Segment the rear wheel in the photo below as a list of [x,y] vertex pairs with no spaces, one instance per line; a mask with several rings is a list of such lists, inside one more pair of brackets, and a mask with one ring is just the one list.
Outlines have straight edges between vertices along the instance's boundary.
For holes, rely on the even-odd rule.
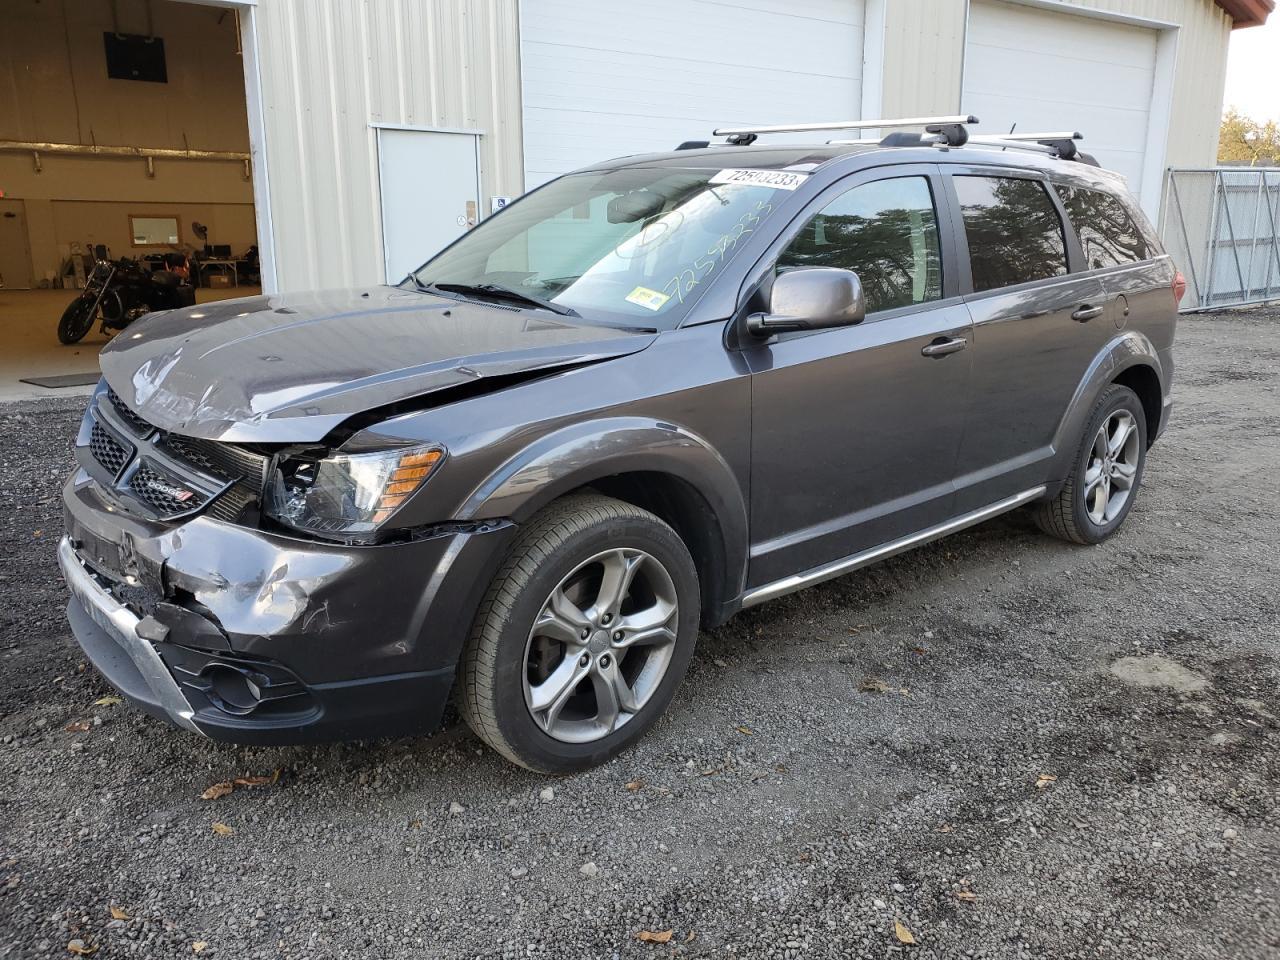
[[1037,524],[1047,533],[1080,544],[1098,543],[1110,536],[1120,527],[1133,505],[1143,474],[1147,444],[1145,414],[1140,400],[1130,388],[1113,384],[1102,395],[1086,428],[1073,470],[1057,497],[1040,505],[1036,513]]
[[604,762],[637,740],[665,710],[686,670],[693,651],[699,619],[699,590],[695,565],[679,536],[657,516],[624,502],[597,495],[575,495],[553,504],[529,522],[485,596],[460,665],[461,711],[472,729],[493,748],[520,765],[543,772],[568,772]]
[[79,296],[64,310],[58,326],[58,337],[61,343],[69,345],[80,341],[91,329],[97,312],[95,300]]

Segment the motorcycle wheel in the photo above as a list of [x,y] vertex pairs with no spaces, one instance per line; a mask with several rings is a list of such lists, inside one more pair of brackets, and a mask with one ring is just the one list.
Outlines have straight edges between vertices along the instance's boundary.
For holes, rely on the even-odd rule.
[[61,343],[68,345],[78,342],[87,334],[92,327],[96,313],[94,300],[81,297],[75,300],[65,309],[58,326],[58,337]]

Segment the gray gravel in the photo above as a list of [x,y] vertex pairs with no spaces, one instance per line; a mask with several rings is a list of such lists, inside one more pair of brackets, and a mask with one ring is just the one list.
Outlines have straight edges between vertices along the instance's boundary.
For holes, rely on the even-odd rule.
[[[1183,320],[1175,422],[1151,457],[1142,496],[1121,534],[1100,548],[1077,548],[1042,537],[1017,514],[860,573],[752,611],[702,639],[689,676],[668,717],[636,748],[602,769],[556,781],[510,767],[454,721],[430,738],[315,748],[255,749],[217,746],[166,728],[122,705],[94,705],[109,689],[68,645],[53,551],[59,528],[57,497],[79,404],[46,401],[0,408],[0,958],[67,956],[72,939],[102,958],[196,956],[298,958],[975,957],[1274,958],[1280,955],[1280,394],[1280,310]],[[279,771],[278,781],[202,801],[211,784]],[[670,931],[669,944],[640,942],[637,933]],[[894,921],[917,942],[901,945]]]

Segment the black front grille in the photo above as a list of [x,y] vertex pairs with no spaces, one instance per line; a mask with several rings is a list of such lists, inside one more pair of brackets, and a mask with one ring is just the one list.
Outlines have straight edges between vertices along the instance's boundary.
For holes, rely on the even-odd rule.
[[130,455],[129,450],[119,442],[98,423],[94,422],[90,437],[90,451],[95,461],[103,467],[112,477],[116,476],[128,460]]
[[115,392],[108,386],[107,397],[115,412],[128,428],[139,436],[144,436],[151,432],[153,428],[151,424],[131,410]]
[[239,480],[215,499],[208,511],[208,516],[231,523],[238,522],[247,508],[256,503],[260,496],[259,489]]
[[200,493],[182,485],[180,480],[170,477],[156,469],[149,461],[143,461],[128,483],[131,495],[163,519],[192,512],[202,506],[207,499]]
[[226,480],[243,480],[260,490],[265,477],[268,458],[232,444],[187,437],[175,434],[165,434],[161,444],[169,453],[205,473]]

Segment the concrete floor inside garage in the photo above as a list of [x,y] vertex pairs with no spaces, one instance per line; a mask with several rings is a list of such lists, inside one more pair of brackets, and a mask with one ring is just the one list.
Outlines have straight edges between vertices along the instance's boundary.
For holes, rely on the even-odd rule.
[[[21,382],[22,378],[96,372],[98,368],[97,354],[110,340],[95,327],[79,344],[62,345],[57,339],[57,325],[64,309],[80,292],[76,290],[0,290],[0,401],[82,395],[90,392],[91,386],[52,389]],[[198,303],[259,295],[261,289],[255,285],[220,289],[198,289],[195,294]]]

